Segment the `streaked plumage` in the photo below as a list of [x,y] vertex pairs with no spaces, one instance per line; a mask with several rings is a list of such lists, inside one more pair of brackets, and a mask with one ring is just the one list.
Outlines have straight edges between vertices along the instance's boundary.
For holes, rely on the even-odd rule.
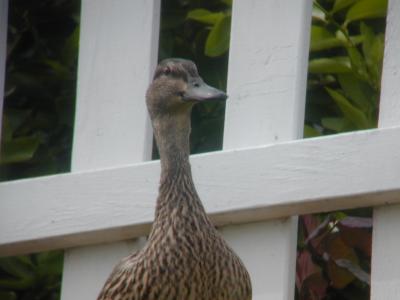
[[105,284],[97,300],[251,300],[251,285],[248,273],[241,261],[226,243],[210,221],[196,192],[192,178],[189,161],[190,112],[194,104],[205,100],[226,99],[226,95],[222,92],[206,85],[199,76],[195,65],[191,61],[179,59],[168,59],[160,63],[156,70],[154,79],[146,94],[147,104],[160,154],[162,169],[154,223],[146,245],[142,250],[125,258],[117,265]]

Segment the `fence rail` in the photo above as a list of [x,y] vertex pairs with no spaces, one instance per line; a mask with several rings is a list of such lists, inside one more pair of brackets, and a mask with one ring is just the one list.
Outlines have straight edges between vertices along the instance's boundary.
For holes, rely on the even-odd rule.
[[[363,131],[346,134],[259,147],[252,149],[233,150],[192,156],[193,173],[200,194],[207,210],[219,225],[244,223],[308,213],[388,204],[400,202],[400,152],[392,149],[400,149],[400,127]],[[6,255],[58,248],[66,248],[86,244],[115,241],[146,234],[152,221],[159,176],[159,162],[150,162],[123,167],[0,183],[1,197],[0,210],[12,218],[0,218],[0,255]]]

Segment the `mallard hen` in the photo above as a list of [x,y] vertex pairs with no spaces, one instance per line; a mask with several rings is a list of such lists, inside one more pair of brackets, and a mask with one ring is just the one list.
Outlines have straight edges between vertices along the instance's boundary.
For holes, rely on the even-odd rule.
[[154,223],[146,245],[143,249],[123,259],[115,268],[106,282],[97,300],[250,300],[252,292],[249,274],[240,259],[225,242],[208,217],[196,191],[193,181],[189,161],[189,139],[192,107],[197,103],[209,100],[226,100],[227,94],[206,84],[199,75],[196,66],[192,61],[181,59],[168,59],[161,62],[156,69],[154,78],[146,94],[146,101],[160,155],[161,165],[161,176]]

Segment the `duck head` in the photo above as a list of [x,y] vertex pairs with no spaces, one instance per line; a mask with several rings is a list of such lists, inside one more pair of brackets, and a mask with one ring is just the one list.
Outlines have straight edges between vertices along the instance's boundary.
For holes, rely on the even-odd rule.
[[146,95],[146,101],[148,110],[151,118],[154,135],[158,148],[160,156],[162,171],[162,182],[167,178],[172,177],[176,175],[176,170],[188,170],[189,166],[188,162],[189,156],[189,139],[191,128],[191,122],[190,118],[192,107],[197,103],[215,100],[225,100],[228,96],[223,92],[206,84],[199,75],[195,64],[191,60],[177,59],[165,59],[157,66],[153,80],[148,89]]
[[153,80],[148,89],[146,95],[147,106],[152,120],[163,115],[171,115],[190,112],[194,104],[201,102],[212,100],[226,100],[227,96],[224,92],[206,84],[199,75],[196,65],[190,60],[174,58],[170,58],[160,62],[156,69]]

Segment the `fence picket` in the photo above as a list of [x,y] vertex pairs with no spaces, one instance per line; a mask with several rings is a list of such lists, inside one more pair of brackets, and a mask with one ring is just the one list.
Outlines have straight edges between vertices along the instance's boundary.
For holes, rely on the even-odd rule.
[[[301,138],[303,133],[306,79],[311,19],[311,0],[292,0],[278,1],[252,0],[250,1],[234,1],[232,23],[228,83],[228,92],[230,96],[227,105],[224,139],[224,149],[232,149],[244,147],[253,147],[270,143]],[[282,219],[237,226],[228,226],[222,229],[224,235],[245,262],[252,278],[253,292],[253,299],[289,300],[294,298],[294,289],[297,231],[297,216],[286,219]],[[280,28],[280,33],[276,35],[276,28]],[[264,193],[268,193],[267,187]]]
[[[157,60],[160,0],[144,1],[121,0],[116,3],[106,0],[82,0],[81,26],[76,115],[72,165],[72,172],[119,166],[150,159],[151,135],[144,98],[145,90],[151,77],[152,71]],[[95,299],[107,277],[118,260],[132,251],[141,247],[140,241],[130,242],[122,242],[70,249],[65,251],[62,291],[62,300]]]
[[[400,205],[393,205],[374,208],[373,217],[373,233],[372,252],[371,275],[371,300],[386,300],[398,299],[400,294],[400,259],[399,255],[400,249],[400,242],[398,233],[400,229]],[[394,0],[389,0],[386,31],[385,38],[385,48],[384,61],[382,75],[379,123],[379,127],[391,127],[400,125],[400,20],[400,1]],[[395,147],[391,147],[392,151],[400,151]]]

